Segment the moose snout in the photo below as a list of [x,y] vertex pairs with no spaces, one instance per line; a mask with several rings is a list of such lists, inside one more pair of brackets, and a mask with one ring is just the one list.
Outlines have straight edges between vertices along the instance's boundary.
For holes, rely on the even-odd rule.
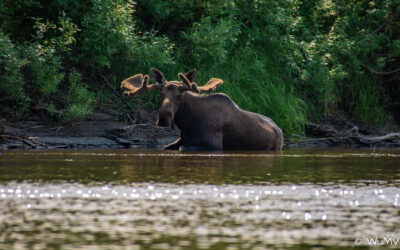
[[173,115],[172,112],[168,111],[159,111],[158,121],[157,121],[156,125],[159,127],[168,127],[170,126]]

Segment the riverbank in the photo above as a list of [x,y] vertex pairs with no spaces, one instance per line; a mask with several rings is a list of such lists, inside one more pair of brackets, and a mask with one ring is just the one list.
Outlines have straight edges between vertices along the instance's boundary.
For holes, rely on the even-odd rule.
[[[134,124],[128,124],[121,120],[118,113],[112,110],[105,110],[97,112],[86,119],[63,127],[51,121],[45,121],[38,115],[32,115],[23,120],[14,118],[2,119],[0,123],[0,149],[57,149],[62,148],[66,149],[85,148],[130,148],[159,149],[163,146],[176,140],[180,134],[178,128],[159,128],[155,125],[158,112],[141,109],[137,112]],[[306,136],[293,135],[291,138],[285,137],[285,148],[308,148],[345,147],[355,148],[364,147],[383,147],[387,148],[400,147],[400,133],[380,132],[373,129],[366,128],[348,121],[340,124],[318,124],[310,122],[306,123]]]
[[155,125],[156,113],[154,112],[141,111],[142,115],[140,123],[129,125],[119,119],[118,113],[109,110],[96,113],[81,121],[67,126],[60,126],[52,122],[45,122],[35,115],[23,120],[9,119],[11,120],[3,120],[0,130],[0,149],[51,149],[64,148],[68,149],[79,148],[160,148],[176,139],[179,135],[179,131],[172,129],[157,128]]

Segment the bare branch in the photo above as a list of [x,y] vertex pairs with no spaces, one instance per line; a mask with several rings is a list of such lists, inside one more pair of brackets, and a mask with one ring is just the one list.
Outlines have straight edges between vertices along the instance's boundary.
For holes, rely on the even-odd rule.
[[361,64],[362,66],[366,68],[371,72],[378,75],[390,75],[395,73],[400,72],[400,68],[390,71],[387,72],[383,72],[377,71],[373,69],[367,65],[363,64]]

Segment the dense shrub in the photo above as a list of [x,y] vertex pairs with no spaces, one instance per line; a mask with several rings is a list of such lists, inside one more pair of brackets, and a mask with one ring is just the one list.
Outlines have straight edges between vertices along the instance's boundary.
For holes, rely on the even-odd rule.
[[94,94],[89,91],[87,85],[83,83],[81,78],[81,74],[74,69],[70,73],[68,79],[69,87],[66,95],[64,99],[66,104],[67,110],[61,114],[61,119],[65,122],[69,122],[81,119],[92,113],[92,106],[94,102]]
[[26,111],[30,103],[30,99],[27,95],[24,88],[24,81],[22,71],[22,69],[26,62],[20,55],[19,51],[9,38],[0,31],[0,93],[1,103],[7,103],[13,107],[18,113]]
[[[203,17],[199,23],[194,23],[192,28],[187,31],[189,32],[182,32],[182,38],[185,44],[186,56],[189,59],[188,64],[194,67],[197,65],[206,66],[217,65],[225,62],[235,46],[240,32],[240,23],[230,18],[223,18],[218,20],[214,20],[210,17]],[[180,53],[182,57],[185,56],[185,50]]]

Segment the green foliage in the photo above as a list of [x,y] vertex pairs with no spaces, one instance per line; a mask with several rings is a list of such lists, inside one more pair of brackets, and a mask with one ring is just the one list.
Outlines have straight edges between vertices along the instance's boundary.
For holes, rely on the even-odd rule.
[[[137,35],[130,45],[128,49],[127,60],[128,65],[134,65],[135,68],[141,72],[148,72],[151,67],[162,68],[168,73],[168,68],[173,67],[175,63],[173,55],[174,51],[174,44],[170,42],[169,38],[162,36],[157,36],[153,33],[145,33],[138,36]],[[132,72],[132,68],[124,66],[127,71],[127,76],[131,76]],[[117,60],[114,65],[121,62]]]
[[0,97],[3,103],[6,100],[10,102],[14,109],[19,113],[25,111],[29,105],[30,99],[25,92],[24,87],[24,81],[22,71],[23,66],[26,64],[26,61],[20,57],[19,52],[15,45],[11,42],[9,38],[0,31]]
[[[187,33],[182,31],[182,38],[184,39],[185,49],[191,53],[186,56],[189,57],[188,63],[194,66],[199,65],[206,65],[219,64],[225,62],[237,41],[240,30],[240,23],[230,18],[221,19],[218,21],[214,20],[210,17],[203,17],[199,23],[194,23],[192,28]],[[181,55],[185,56],[184,51]]]
[[357,93],[352,93],[352,95],[357,95],[357,102],[354,103],[354,116],[366,124],[370,124],[377,125],[381,127],[385,126],[387,123],[387,117],[386,113],[384,109],[380,104],[386,100],[381,100],[382,97],[379,94],[379,90],[376,86],[370,85],[361,86],[358,83],[353,91]]
[[30,76],[32,85],[32,93],[38,90],[40,98],[48,98],[49,96],[57,91],[58,85],[64,78],[64,73],[59,71],[63,70],[62,69],[61,62],[60,58],[55,55],[54,56],[55,50],[52,46],[44,46],[37,44],[33,49],[29,64],[27,66],[31,72]]
[[110,68],[110,59],[120,51],[126,49],[128,45],[132,43],[132,38],[131,34],[133,30],[133,23],[131,18],[132,8],[131,3],[123,0],[91,0],[92,5],[86,12],[81,21],[82,32],[79,38],[82,50],[78,58],[79,61],[90,65],[95,71],[99,70],[103,67]]
[[[220,90],[230,95],[240,107],[269,116],[283,129],[286,135],[303,133],[305,120],[323,120],[339,111],[347,113],[357,120],[372,126],[383,126],[400,112],[393,109],[393,104],[400,103],[400,74],[397,70],[400,64],[400,0],[364,1],[323,0],[267,1],[214,0],[204,1],[179,0],[175,1],[139,0],[135,2],[128,0],[51,0],[47,1],[5,0],[0,3],[0,98],[16,110],[29,112],[29,106],[43,106],[50,114],[65,122],[82,119],[94,109],[96,95],[101,101],[96,105],[104,105],[113,96],[106,91],[119,91],[120,80],[137,73],[148,73],[151,67],[159,68],[168,79],[177,79],[177,73],[195,68],[199,70],[197,83],[203,84],[212,77],[219,77],[225,81]],[[157,93],[150,93],[132,101],[134,105],[139,101],[155,108],[159,99]]]
[[179,38],[180,32],[189,29],[195,22],[199,22],[202,18],[207,16],[216,17],[222,15],[229,15],[234,9],[233,1],[220,0],[200,1],[187,0],[171,1],[147,0],[137,1],[135,16],[134,18],[137,22],[140,29],[145,30],[155,30],[174,38]]
[[65,122],[69,122],[81,119],[88,115],[92,114],[92,108],[94,101],[94,94],[89,91],[86,84],[82,83],[81,74],[74,69],[70,73],[68,79],[69,84],[69,88],[67,94],[64,99],[66,104],[66,112],[62,114],[62,120]]

